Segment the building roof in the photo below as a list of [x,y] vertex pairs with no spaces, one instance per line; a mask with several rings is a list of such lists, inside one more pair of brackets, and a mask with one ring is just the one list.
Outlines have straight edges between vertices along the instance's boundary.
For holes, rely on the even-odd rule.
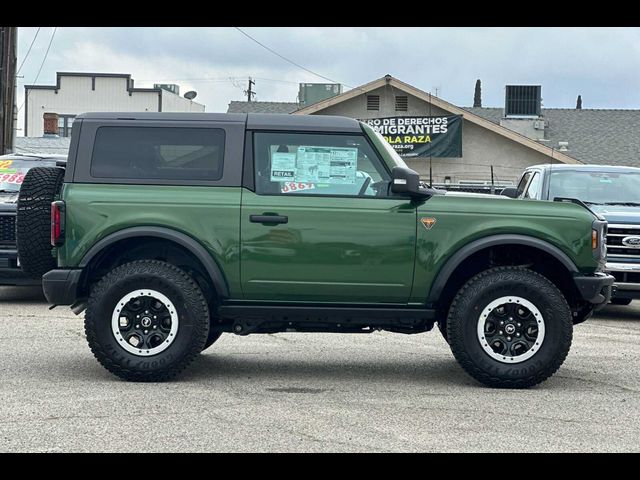
[[70,138],[68,137],[15,137],[15,153],[22,154],[54,154],[67,155],[69,150]]
[[532,149],[550,157],[555,161],[572,164],[581,163],[581,161],[514,131],[504,127],[469,110],[458,107],[438,97],[399,80],[389,75],[383,77],[348,91],[344,93],[321,101],[293,112],[296,115],[314,114],[329,107],[387,85],[391,85],[441,109],[456,115],[462,115],[465,120],[498,134],[524,146]]
[[270,113],[287,114],[291,113],[299,108],[298,103],[292,102],[278,102],[256,101],[249,102],[243,101],[230,101],[227,113]]
[[[548,121],[548,126],[545,130],[545,136],[549,141],[544,144],[558,149],[558,142],[568,142],[568,149],[565,153],[585,163],[596,163],[631,166],[640,166],[640,110],[598,109],[574,109],[546,108],[541,113],[544,119]],[[503,115],[503,108],[474,108],[464,107],[465,110],[482,117],[498,125]]]

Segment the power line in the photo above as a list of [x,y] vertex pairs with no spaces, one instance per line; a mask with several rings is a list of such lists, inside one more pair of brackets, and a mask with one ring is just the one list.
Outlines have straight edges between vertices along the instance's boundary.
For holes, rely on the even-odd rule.
[[[58,27],[54,27],[49,43],[42,62],[39,69],[35,79],[33,83],[34,84],[36,83],[38,79],[49,53],[52,43]],[[26,102],[27,97],[30,91],[27,91],[25,98],[22,104],[18,110],[19,113],[22,108],[23,108]]]
[[35,42],[42,27],[38,27],[33,39],[25,56],[16,73],[16,75],[18,75],[27,59]]
[[241,33],[256,43],[277,56],[286,61],[316,76],[324,79],[329,81],[333,83],[341,83],[345,86],[349,88],[355,88],[345,83],[342,83],[317,73],[285,57],[257,40],[248,34],[238,27],[233,27]]

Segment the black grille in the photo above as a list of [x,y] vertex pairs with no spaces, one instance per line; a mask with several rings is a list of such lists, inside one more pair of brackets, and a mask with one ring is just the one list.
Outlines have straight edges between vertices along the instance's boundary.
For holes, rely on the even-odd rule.
[[7,244],[15,244],[16,239],[15,224],[15,215],[2,215],[0,218],[0,244],[6,245]]
[[615,278],[617,283],[640,283],[640,272],[610,272]]
[[622,243],[623,239],[629,236],[636,236],[640,237],[640,225],[637,227],[632,225],[618,226],[609,225],[607,233],[607,254],[613,256],[621,256],[629,258],[640,258],[640,248],[625,245]]

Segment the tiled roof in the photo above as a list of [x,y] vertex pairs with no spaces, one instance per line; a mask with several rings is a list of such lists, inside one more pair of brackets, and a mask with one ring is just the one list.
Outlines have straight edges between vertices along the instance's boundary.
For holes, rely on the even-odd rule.
[[[549,141],[539,143],[558,149],[558,142],[568,142],[568,150],[564,153],[585,163],[633,166],[640,167],[640,110],[600,109],[571,109],[550,108],[542,110],[542,116],[549,123],[545,131],[545,136]],[[498,125],[503,115],[503,108],[478,108],[462,107],[466,110],[484,118]]]
[[68,154],[70,139],[69,137],[46,137],[15,137],[15,153],[53,154]]
[[294,102],[278,102],[256,101],[249,102],[243,101],[230,101],[227,113],[276,113],[287,114],[291,113],[299,108],[298,104]]

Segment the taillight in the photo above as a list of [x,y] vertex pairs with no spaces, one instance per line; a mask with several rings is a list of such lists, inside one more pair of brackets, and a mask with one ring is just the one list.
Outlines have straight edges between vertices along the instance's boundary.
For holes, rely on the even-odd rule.
[[59,246],[63,243],[64,237],[63,239],[64,228],[63,224],[64,220],[64,201],[55,201],[51,203],[51,245],[55,247],[55,246]]

